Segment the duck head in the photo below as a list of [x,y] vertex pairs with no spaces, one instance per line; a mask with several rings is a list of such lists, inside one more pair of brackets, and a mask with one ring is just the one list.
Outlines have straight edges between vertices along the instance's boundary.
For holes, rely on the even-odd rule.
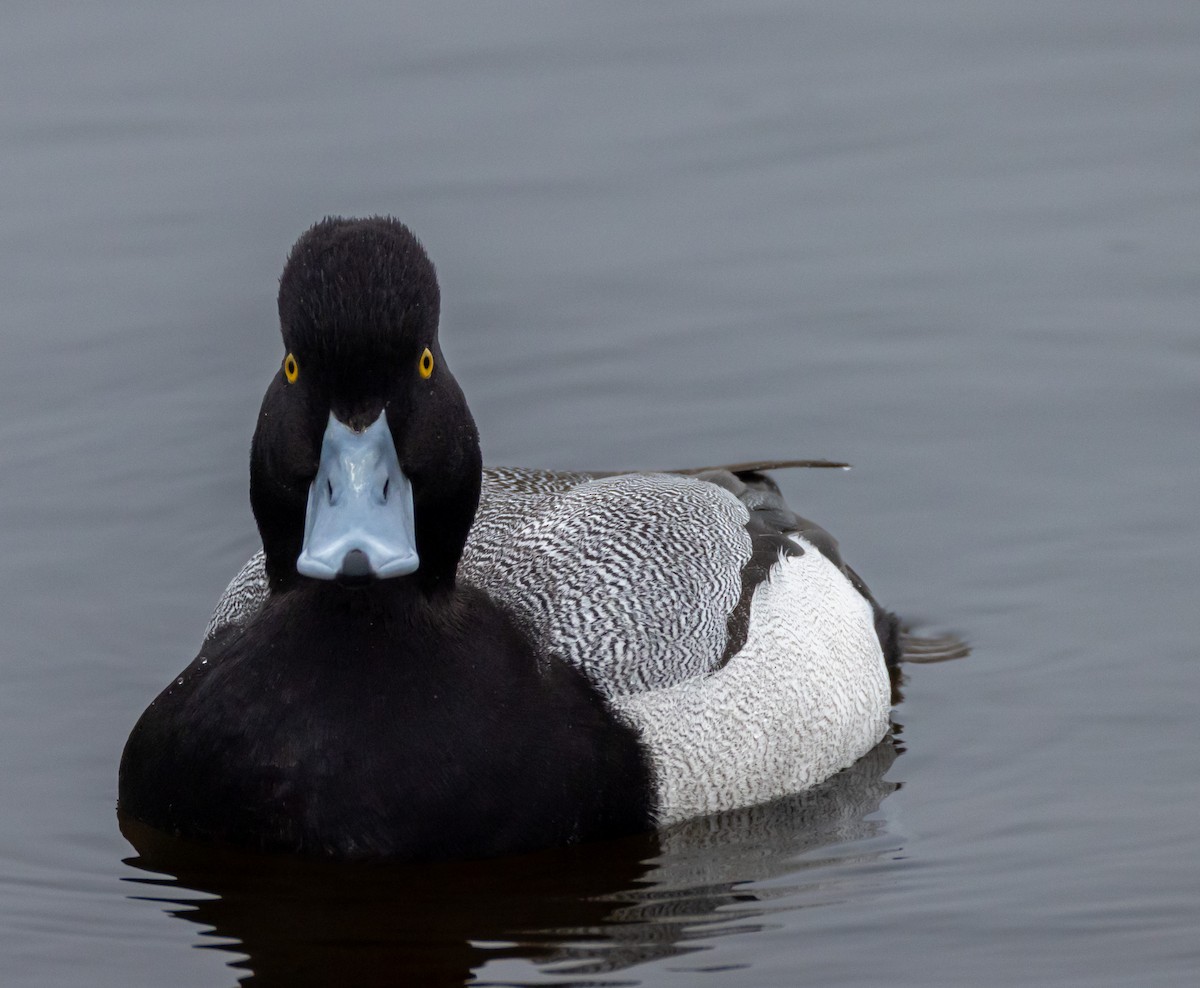
[[481,467],[477,430],[459,386],[445,364],[437,337],[440,296],[433,265],[409,229],[392,218],[327,219],[310,228],[294,245],[281,276],[278,304],[285,356],[263,399],[251,453],[251,502],[265,550],[267,573],[274,591],[306,578],[356,584],[390,579],[409,582],[427,592],[453,587],[456,568],[478,503]]

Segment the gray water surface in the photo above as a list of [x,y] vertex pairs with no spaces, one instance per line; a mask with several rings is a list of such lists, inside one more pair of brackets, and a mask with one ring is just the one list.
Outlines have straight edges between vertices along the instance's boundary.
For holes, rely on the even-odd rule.
[[[1200,964],[1200,765],[1195,746],[1200,460],[1200,7],[1190,1],[974,4],[944,2],[537,4],[107,3],[7,4],[0,13],[0,653],[0,982],[45,986],[296,984],[878,985],[1192,985]],[[385,212],[404,218],[424,240],[443,281],[443,348],[471,402],[489,462],[569,468],[673,467],[779,456],[838,457],[855,469],[779,475],[793,506],[831,529],[881,601],[923,628],[961,633],[974,648],[968,660],[909,669],[898,739],[816,793],[640,839],[507,862],[347,874],[293,863],[166,858],[121,836],[114,810],[119,751],[139,711],[193,656],[219,590],[258,542],[246,500],[248,443],[263,390],[282,356],[274,309],[275,284],[290,242],[321,215]]]

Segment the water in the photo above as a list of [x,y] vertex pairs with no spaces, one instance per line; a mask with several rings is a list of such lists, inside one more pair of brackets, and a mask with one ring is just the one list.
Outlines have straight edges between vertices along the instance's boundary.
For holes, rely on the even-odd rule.
[[[966,5],[920,0],[906,4],[405,5],[9,4],[0,14],[0,289],[4,354],[0,373],[0,972],[13,985],[229,985],[252,970],[259,984],[356,982],[676,985],[1193,984],[1200,961],[1200,765],[1194,755],[1195,644],[1200,312],[1200,8],[1189,2]],[[272,298],[287,246],[316,217],[391,211],[422,235],[443,280],[443,347],[472,404],[489,461],[570,468],[675,466],[788,455],[849,459],[854,471],[782,475],[791,503],[829,527],[882,602],[926,627],[959,631],[974,645],[967,661],[912,669],[896,719],[902,741],[810,797],[633,841],[495,864],[358,873],[174,855],[124,839],[114,813],[117,757],[145,702],[193,657],[215,596],[256,542],[246,499],[247,444],[263,388],[281,356]]]

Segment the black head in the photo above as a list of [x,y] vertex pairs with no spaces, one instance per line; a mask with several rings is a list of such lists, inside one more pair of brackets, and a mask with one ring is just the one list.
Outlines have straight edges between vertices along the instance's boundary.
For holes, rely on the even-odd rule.
[[281,277],[278,304],[285,355],[263,401],[252,449],[251,501],[265,549],[268,575],[275,590],[301,578],[296,568],[305,537],[306,510],[331,416],[352,434],[361,434],[384,416],[402,475],[410,482],[418,567],[409,578],[426,591],[451,586],[478,500],[481,464],[476,428],[458,385],[445,364],[437,338],[440,295],[432,263],[408,228],[392,218],[328,219],[315,225],[295,243]]

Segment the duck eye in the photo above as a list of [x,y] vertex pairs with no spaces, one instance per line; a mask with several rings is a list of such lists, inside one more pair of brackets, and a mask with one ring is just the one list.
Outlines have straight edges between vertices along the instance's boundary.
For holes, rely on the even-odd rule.
[[427,346],[423,351],[420,357],[418,366],[420,375],[422,379],[430,379],[434,368],[434,359],[430,350]]
[[290,383],[295,383],[298,378],[299,372],[298,362],[292,353],[288,353],[285,359],[283,367],[286,379]]

